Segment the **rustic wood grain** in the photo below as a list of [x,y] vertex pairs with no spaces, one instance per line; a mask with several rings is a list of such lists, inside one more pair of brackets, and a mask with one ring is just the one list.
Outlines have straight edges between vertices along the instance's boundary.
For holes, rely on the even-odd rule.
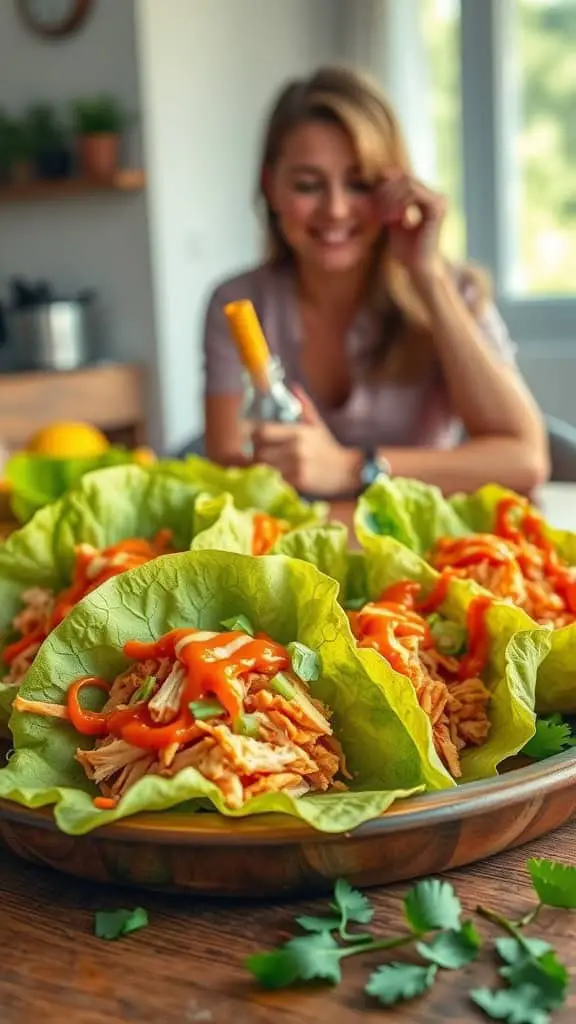
[[117,172],[111,177],[103,179],[77,177],[52,181],[42,180],[19,183],[1,184],[0,189],[0,203],[6,203],[53,200],[60,200],[101,193],[132,193],[142,191],[147,183],[144,171],[137,169],[125,169]]
[[0,438],[9,450],[16,450],[26,445],[36,430],[52,421],[79,420],[90,422],[111,436],[128,431],[128,442],[135,445],[144,443],[146,435],[146,393],[143,367],[130,364],[103,364],[69,372],[37,372],[10,374],[0,374]]
[[[258,903],[220,902],[93,886],[22,862],[2,850],[0,854],[0,914],[2,941],[0,960],[0,1019],[3,1024],[90,1024],[259,1024],[263,1022],[350,1024],[374,1019],[418,1024],[469,1024],[486,1019],[468,1002],[469,988],[496,984],[495,963],[488,944],[479,962],[460,972],[442,972],[431,993],[399,1010],[376,1012],[362,992],[370,970],[385,961],[381,953],[346,962],[344,983],[337,988],[318,987],[278,993],[261,993],[242,967],[246,955],[288,939],[296,914],[324,912],[326,900]],[[516,918],[531,905],[531,887],[523,867],[527,856],[547,856],[574,863],[575,823],[543,839],[479,865],[444,875],[455,884],[467,915],[481,902]],[[116,943],[106,943],[92,936],[94,910],[145,905],[150,916],[150,927]],[[531,932],[553,943],[561,959],[574,971],[576,967],[576,915],[561,911],[545,911]],[[401,898],[407,886],[396,886],[369,891],[377,910],[375,925],[385,935],[397,934],[402,927]],[[576,995],[572,995],[566,1007],[553,1017],[554,1024],[571,1024],[576,1018]],[[498,933],[482,921],[478,924],[487,940]]]
[[[2,942],[0,957],[0,1024],[165,1024],[259,1024],[263,1022],[352,1024],[377,1020],[415,1024],[470,1024],[487,1019],[471,1005],[467,993],[472,987],[497,985],[496,967],[488,940],[498,932],[483,922],[478,924],[488,943],[479,962],[458,973],[442,972],[431,993],[399,1010],[378,1011],[362,992],[371,969],[386,961],[380,953],[346,962],[341,987],[318,986],[279,993],[261,993],[243,968],[244,959],[252,952],[271,948],[290,937],[295,915],[325,912],[326,900],[246,902],[220,901],[99,886],[28,864],[0,849],[0,919]],[[576,822],[517,850],[442,876],[454,883],[468,916],[479,902],[518,918],[532,903],[532,890],[523,865],[528,856],[547,856],[575,863]],[[145,905],[150,915],[150,927],[116,943],[107,943],[93,937],[93,911]],[[576,971],[576,915],[560,911],[545,911],[530,932],[550,940],[569,969]],[[407,883],[368,891],[377,909],[374,927],[389,937],[402,929],[402,899]],[[576,1018],[576,993],[561,1012],[554,1015],[554,1024],[572,1024]],[[350,508],[334,507],[333,516],[350,523]],[[395,960],[411,956],[399,951]]]

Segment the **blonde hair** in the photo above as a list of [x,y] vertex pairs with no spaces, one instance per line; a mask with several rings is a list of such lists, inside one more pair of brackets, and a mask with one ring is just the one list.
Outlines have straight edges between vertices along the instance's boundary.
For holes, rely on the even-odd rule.
[[[273,264],[293,261],[293,255],[281,231],[278,219],[267,198],[264,187],[266,171],[278,162],[286,136],[304,122],[327,121],[341,126],[350,138],[357,154],[362,172],[368,182],[376,183],[385,167],[395,167],[411,175],[412,168],[406,144],[399,123],[391,106],[377,85],[364,75],[343,67],[324,67],[306,79],[293,81],[282,90],[272,110],[265,134],[260,169],[258,192],[265,209],[267,236],[267,257]],[[434,361],[434,350],[428,318],[404,268],[388,256],[384,228],[375,256],[375,274],[370,300],[382,315],[382,347],[377,356],[378,368],[388,376],[401,380],[409,380],[426,372]],[[480,312],[488,291],[488,285],[481,271],[467,266],[462,271],[465,283],[472,286],[477,300],[476,315]]]

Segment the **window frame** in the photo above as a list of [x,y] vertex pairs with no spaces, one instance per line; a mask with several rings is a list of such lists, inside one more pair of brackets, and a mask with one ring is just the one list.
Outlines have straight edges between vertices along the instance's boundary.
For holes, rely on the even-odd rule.
[[576,340],[576,295],[519,296],[511,294],[506,287],[505,272],[509,263],[511,234],[514,230],[514,211],[509,209],[506,182],[512,168],[507,164],[511,148],[506,146],[506,132],[512,113],[507,104],[513,101],[513,88],[509,76],[509,63],[504,57],[513,44],[512,35],[515,0],[460,0],[460,46],[462,102],[462,155],[464,214],[467,227],[467,256],[490,269],[493,276],[495,298],[512,335],[518,343],[543,341]]

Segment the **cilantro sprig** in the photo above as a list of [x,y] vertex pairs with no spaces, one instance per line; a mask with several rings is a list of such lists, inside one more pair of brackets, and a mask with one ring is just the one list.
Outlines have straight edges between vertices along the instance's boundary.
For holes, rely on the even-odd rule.
[[534,735],[523,748],[522,753],[535,760],[542,760],[564,751],[576,745],[576,738],[572,733],[571,725],[559,714],[554,714],[548,717],[537,718]]
[[[354,889],[343,879],[336,883],[330,915],[319,917],[299,917],[296,923],[308,934],[297,936],[275,951],[255,954],[247,960],[247,967],[264,988],[283,988],[297,981],[325,980],[337,985],[342,979],[341,963],[347,958],[369,952],[392,950],[403,946],[414,945],[427,962],[424,966],[395,962],[377,969],[368,981],[365,991],[386,1006],[415,997],[431,986],[438,970],[462,966],[476,958],[480,948],[480,937],[469,921],[461,924],[461,906],[450,883],[432,879],[419,882],[407,895],[404,901],[404,914],[408,929],[398,937],[380,939],[367,932],[351,932],[348,925],[366,925],[372,922],[374,911],[367,897]],[[428,935],[433,935],[429,943],[420,941]]]
[[[452,885],[437,879],[427,879],[417,883],[404,897],[405,931],[394,937],[381,937],[358,927],[372,924],[374,911],[368,898],[343,880],[337,882],[328,915],[304,916],[295,919],[302,932],[276,950],[258,953],[248,958],[246,967],[266,989],[280,989],[299,982],[324,981],[336,985],[342,980],[342,963],[350,957],[409,946],[420,956],[421,963],[391,961],[376,967],[367,981],[364,992],[385,1008],[422,996],[433,986],[440,970],[459,970],[476,960],[482,947],[482,938],[471,920],[462,920],[462,908]],[[505,987],[496,989],[478,988],[470,992],[471,1001],[488,1017],[510,1024],[549,1024],[552,1013],[565,1002],[569,985],[569,973],[547,941],[523,935],[524,929],[534,922],[543,906],[576,910],[576,868],[548,860],[530,859],[526,866],[538,898],[534,907],[518,921],[513,921],[496,911],[480,906],[476,908],[477,915],[497,926],[504,934],[494,941],[494,950],[500,963],[498,974]]]

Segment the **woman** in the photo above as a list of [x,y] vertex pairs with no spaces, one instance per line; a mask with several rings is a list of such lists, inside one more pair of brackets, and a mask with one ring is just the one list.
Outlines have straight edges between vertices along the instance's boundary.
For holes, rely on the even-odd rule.
[[515,367],[513,346],[478,270],[451,267],[441,254],[439,242],[446,201],[413,177],[399,126],[385,99],[369,81],[349,70],[329,67],[285,88],[274,107],[265,138],[259,189],[266,210],[269,255],[266,263],[219,286],[211,298],[206,319],[206,448],[210,458],[229,465],[242,463],[240,412],[242,398],[241,369],[222,309],[228,301],[252,299],[273,353],[282,361],[289,382],[304,404],[304,423],[259,425],[254,436],[255,460],[273,465],[301,492],[330,498],[357,493],[380,469],[438,485],[447,493],[495,481],[525,493],[546,480],[549,470],[546,436],[539,411]]

